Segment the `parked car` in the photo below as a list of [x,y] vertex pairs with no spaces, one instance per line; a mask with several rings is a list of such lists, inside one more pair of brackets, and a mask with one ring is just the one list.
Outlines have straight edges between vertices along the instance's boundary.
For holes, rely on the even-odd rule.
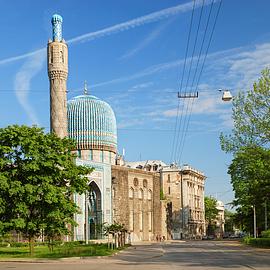
[[212,235],[206,235],[202,237],[202,240],[213,240],[216,238]]

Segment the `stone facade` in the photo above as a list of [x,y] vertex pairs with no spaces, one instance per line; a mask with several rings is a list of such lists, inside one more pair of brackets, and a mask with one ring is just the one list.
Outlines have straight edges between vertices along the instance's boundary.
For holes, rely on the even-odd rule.
[[204,185],[205,177],[203,173],[186,165],[180,168],[172,164],[169,166],[161,161],[156,160],[150,161],[127,162],[126,165],[129,168],[136,168],[145,171],[150,171],[155,172],[160,175],[161,189],[161,204],[162,230],[162,235],[165,235],[167,239],[198,238],[201,238],[205,233],[204,202]]
[[120,166],[112,166],[112,196],[113,218],[114,222],[124,224],[130,234],[130,239],[132,242],[137,241],[145,241],[154,240],[156,236],[162,234],[161,226],[161,213],[160,190],[160,178],[157,174],[136,169],[132,169]]

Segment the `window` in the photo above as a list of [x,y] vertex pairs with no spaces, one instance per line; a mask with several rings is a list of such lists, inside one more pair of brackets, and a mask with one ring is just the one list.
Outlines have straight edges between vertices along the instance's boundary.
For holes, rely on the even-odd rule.
[[50,52],[51,50],[51,54],[50,57],[51,55],[50,59],[50,63],[53,63],[53,47],[52,46]]
[[171,194],[171,190],[169,186],[168,189],[168,194]]
[[152,213],[150,210],[148,213],[148,225],[149,231],[152,231]]
[[146,189],[147,185],[147,180],[145,178],[143,181],[143,187],[145,187]]
[[138,179],[136,178],[135,177],[133,182],[134,186],[138,186]]
[[143,199],[143,190],[141,188],[139,191],[139,199]]
[[140,231],[143,231],[143,211],[140,211],[139,216],[139,223]]
[[131,188],[129,190],[129,198],[134,198],[134,190],[135,189]]
[[81,158],[81,152],[80,148],[77,152],[78,159],[79,158]]
[[167,182],[170,183],[170,174],[168,174]]
[[100,152],[100,161],[103,162],[104,162],[104,151],[102,149]]
[[60,51],[60,57],[61,61],[59,62],[64,63],[64,56],[63,51]]
[[116,192],[115,188],[113,188],[112,191],[112,196],[114,200],[116,193]]
[[130,231],[133,231],[134,229],[134,212],[132,211],[130,211],[129,218],[129,227]]
[[93,150],[89,150],[89,160],[93,160]]
[[149,188],[148,193],[148,200],[152,200],[152,192]]

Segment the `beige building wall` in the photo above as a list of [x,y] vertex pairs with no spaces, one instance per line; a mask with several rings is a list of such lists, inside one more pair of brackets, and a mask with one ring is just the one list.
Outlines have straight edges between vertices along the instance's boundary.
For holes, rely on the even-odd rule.
[[162,188],[164,196],[167,201],[172,203],[170,217],[166,223],[170,223],[171,236],[175,239],[186,238],[200,238],[205,232],[204,203],[204,186],[205,176],[200,172],[188,166],[184,166],[181,170],[175,166],[167,166],[160,171],[161,175]]
[[159,176],[154,173],[142,171],[137,169],[132,169],[120,166],[112,166],[112,189],[113,221],[124,224],[130,235],[131,242],[155,240],[156,235],[161,235],[161,218],[160,195],[160,183]]

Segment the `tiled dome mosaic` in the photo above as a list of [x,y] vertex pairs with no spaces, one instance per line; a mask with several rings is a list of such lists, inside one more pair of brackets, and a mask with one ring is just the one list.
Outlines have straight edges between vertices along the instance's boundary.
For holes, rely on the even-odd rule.
[[77,144],[77,149],[94,149],[111,151],[116,153],[117,145],[117,132],[116,121],[114,113],[110,105],[105,102],[94,96],[85,94],[75,97],[68,101],[67,105],[68,117],[68,129],[69,137],[75,140]]

